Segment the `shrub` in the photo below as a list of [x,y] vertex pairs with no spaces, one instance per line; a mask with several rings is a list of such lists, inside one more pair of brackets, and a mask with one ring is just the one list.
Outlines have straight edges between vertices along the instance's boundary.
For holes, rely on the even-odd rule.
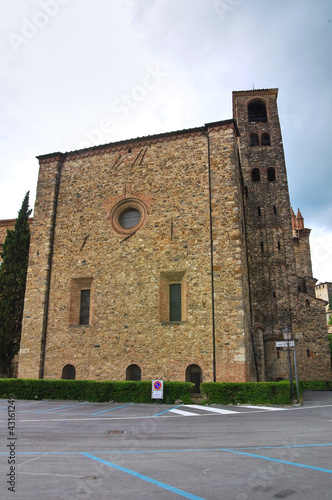
[[[151,399],[151,393],[152,381],[101,381],[79,380],[22,379],[0,379],[0,398],[8,398],[11,394],[17,399],[45,399],[80,400],[96,402],[106,402],[111,401],[118,402],[151,403],[155,401]],[[174,404],[176,399],[180,399],[185,403],[191,403],[190,391],[193,387],[193,383],[183,382],[174,382],[164,381],[164,400],[156,400],[161,403]]]
[[285,381],[281,382],[270,382],[226,383],[203,383],[200,385],[202,394],[206,397],[208,404],[234,404],[290,404],[290,387],[288,382]]
[[302,393],[305,390],[332,390],[332,381],[306,381],[305,382],[301,382],[300,381],[299,386]]

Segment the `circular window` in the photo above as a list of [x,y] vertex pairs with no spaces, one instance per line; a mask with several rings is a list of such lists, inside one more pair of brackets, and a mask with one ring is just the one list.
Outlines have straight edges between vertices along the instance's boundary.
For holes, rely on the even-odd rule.
[[121,201],[115,205],[111,212],[111,220],[113,228],[119,233],[122,234],[129,235],[138,230],[145,222],[147,213],[147,209],[145,205],[141,200],[135,199],[128,199],[128,198]]
[[123,212],[122,213],[119,218],[119,222],[122,228],[127,229],[132,228],[137,225],[140,219],[140,211],[134,208],[130,208],[128,209],[127,209]]

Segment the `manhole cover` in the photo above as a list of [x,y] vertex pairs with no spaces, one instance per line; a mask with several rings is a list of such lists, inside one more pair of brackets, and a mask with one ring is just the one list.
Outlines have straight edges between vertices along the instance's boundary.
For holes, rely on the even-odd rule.
[[123,430],[108,430],[107,429],[106,434],[125,434],[125,431]]

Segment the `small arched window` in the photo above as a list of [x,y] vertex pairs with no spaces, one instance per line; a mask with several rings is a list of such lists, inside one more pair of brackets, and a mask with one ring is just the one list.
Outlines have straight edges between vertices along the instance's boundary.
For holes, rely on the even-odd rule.
[[264,146],[269,146],[271,145],[270,138],[270,134],[268,133],[263,133],[261,137],[261,145]]
[[134,364],[127,366],[126,375],[126,380],[129,381],[140,381],[141,379],[141,370],[139,366],[135,364]]
[[196,364],[192,364],[187,367],[185,377],[186,382],[190,382],[195,384],[195,388],[194,389],[195,393],[199,393],[200,391],[200,385],[202,382],[202,372],[201,368],[197,365]]
[[255,102],[251,102],[248,106],[248,117],[249,123],[266,122],[267,122],[267,117],[266,106],[264,102],[262,101],[253,101]]
[[76,371],[74,366],[70,364],[68,364],[64,366],[62,370],[62,379],[65,379],[74,380],[76,376]]
[[267,177],[269,182],[274,182],[276,180],[276,176],[275,169],[274,167],[269,167],[267,170]]
[[255,182],[259,182],[260,180],[260,172],[259,168],[253,168],[252,171],[252,181]]
[[250,145],[251,147],[258,146],[259,146],[259,137],[257,133],[251,133],[250,136]]

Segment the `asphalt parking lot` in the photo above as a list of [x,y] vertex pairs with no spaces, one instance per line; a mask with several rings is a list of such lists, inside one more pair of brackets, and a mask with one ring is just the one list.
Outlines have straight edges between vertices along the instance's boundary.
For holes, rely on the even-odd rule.
[[331,498],[332,478],[332,392],[307,392],[303,406],[287,407],[225,406],[217,405],[202,407],[194,405],[144,405],[120,403],[96,403],[73,401],[0,401],[1,446],[0,451],[0,498],[20,500],[115,499],[169,499],[184,498],[193,499],[252,500],[280,498],[302,499]]

